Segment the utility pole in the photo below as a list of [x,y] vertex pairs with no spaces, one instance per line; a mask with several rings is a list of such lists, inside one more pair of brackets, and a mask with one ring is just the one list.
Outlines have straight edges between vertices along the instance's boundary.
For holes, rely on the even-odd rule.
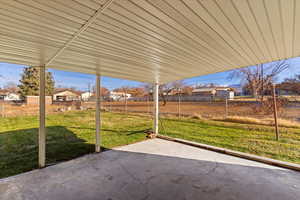
[[90,89],[91,86],[89,82],[88,85],[88,91],[90,95],[91,90]]

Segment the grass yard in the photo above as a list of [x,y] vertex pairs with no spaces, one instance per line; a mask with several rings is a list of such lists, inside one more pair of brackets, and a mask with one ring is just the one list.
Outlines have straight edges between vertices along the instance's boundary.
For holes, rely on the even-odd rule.
[[[95,136],[95,128],[94,111],[79,111],[56,114],[51,114],[47,116],[47,142],[46,146],[47,156],[47,164],[51,164],[70,159],[89,153],[94,152]],[[0,178],[6,177],[37,168],[38,156],[37,158],[38,148],[37,144],[38,136],[38,116],[24,116],[22,117],[0,118]],[[150,119],[146,117],[105,112],[102,115],[103,119],[102,128],[102,148],[107,149],[140,141],[145,139],[145,135],[144,131],[151,128],[152,123]]]
[[182,139],[225,148],[271,158],[300,164],[300,128],[280,128],[280,140],[276,142],[275,137],[274,128],[270,126],[259,125],[255,124],[246,124],[226,122],[207,120],[187,119],[177,120],[179,119],[162,118],[160,125],[160,134]]
[[[185,118],[180,120],[173,118],[162,118],[160,121],[160,133],[169,136],[240,151],[290,162],[300,163],[300,128],[280,128],[280,141],[275,140],[273,128],[265,125],[249,124]],[[89,153],[94,152],[95,134],[95,128],[94,111],[76,111],[57,114],[49,114],[47,117],[47,164],[51,164],[70,159]],[[37,168],[37,162],[38,116],[25,116],[21,117],[0,118],[0,178],[10,176]],[[103,112],[102,117],[103,121],[102,126],[102,147],[106,149],[145,140],[145,131],[151,128],[152,124],[150,117],[139,115]]]

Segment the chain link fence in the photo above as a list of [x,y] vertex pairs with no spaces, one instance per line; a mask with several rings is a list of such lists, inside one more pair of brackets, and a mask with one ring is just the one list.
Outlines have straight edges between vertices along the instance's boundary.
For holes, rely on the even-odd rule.
[[[249,153],[296,163],[300,163],[300,126],[299,122],[300,106],[300,96],[276,94],[278,131],[276,136],[274,112],[274,97],[270,95],[254,98],[250,96],[239,96],[227,98],[208,95],[188,95],[177,94],[160,97],[160,112],[159,133],[168,136]],[[88,100],[56,101],[46,104],[47,118],[47,141],[46,145],[48,165],[78,157],[87,153],[95,152],[95,98],[91,96]],[[20,173],[37,167],[37,156],[38,118],[39,104],[29,105],[24,102],[6,102],[0,101],[0,119],[1,123],[0,132],[0,177]],[[143,140],[152,129],[153,119],[153,99],[152,94],[144,97],[122,99],[115,101],[103,96],[101,104],[102,115],[102,150],[109,149],[116,146],[124,145]]]
[[[299,96],[289,96],[277,94],[275,98],[271,95],[267,96],[255,98],[249,96],[230,98],[210,98],[209,100],[195,101],[185,101],[183,96],[175,100],[164,102],[161,98],[160,107],[160,134],[172,137],[179,138],[202,143],[244,152],[286,161],[300,163],[300,124],[299,120],[300,108]],[[275,107],[274,102],[277,104]]]

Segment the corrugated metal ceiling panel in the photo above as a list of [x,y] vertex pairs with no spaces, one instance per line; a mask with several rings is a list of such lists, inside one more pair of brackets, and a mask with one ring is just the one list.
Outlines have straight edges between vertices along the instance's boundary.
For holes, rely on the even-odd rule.
[[158,82],[162,83],[195,76],[224,71],[236,68],[298,56],[300,52],[300,0],[113,0],[25,0],[0,0],[0,61],[29,65],[46,65],[53,68],[115,77],[147,82]]

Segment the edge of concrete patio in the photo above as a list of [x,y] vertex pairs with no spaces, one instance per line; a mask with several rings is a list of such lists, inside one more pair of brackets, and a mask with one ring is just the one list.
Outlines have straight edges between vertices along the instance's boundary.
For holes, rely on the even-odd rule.
[[182,139],[169,137],[164,135],[157,135],[158,138],[179,143],[196,147],[220,153],[238,157],[254,161],[276,166],[293,170],[298,171],[300,172],[300,165],[298,164],[287,162],[282,161],[264,157],[242,152],[227,149],[204,144],[190,141]]
[[104,199],[108,200],[125,199],[194,199],[200,198],[205,199],[275,199],[300,199],[300,173],[298,172],[236,157],[202,149],[196,147],[156,138],[117,148],[98,154],[90,154],[82,157],[45,168],[0,180],[0,196],[2,200],[25,199],[72,199],[76,200],[83,199]]

